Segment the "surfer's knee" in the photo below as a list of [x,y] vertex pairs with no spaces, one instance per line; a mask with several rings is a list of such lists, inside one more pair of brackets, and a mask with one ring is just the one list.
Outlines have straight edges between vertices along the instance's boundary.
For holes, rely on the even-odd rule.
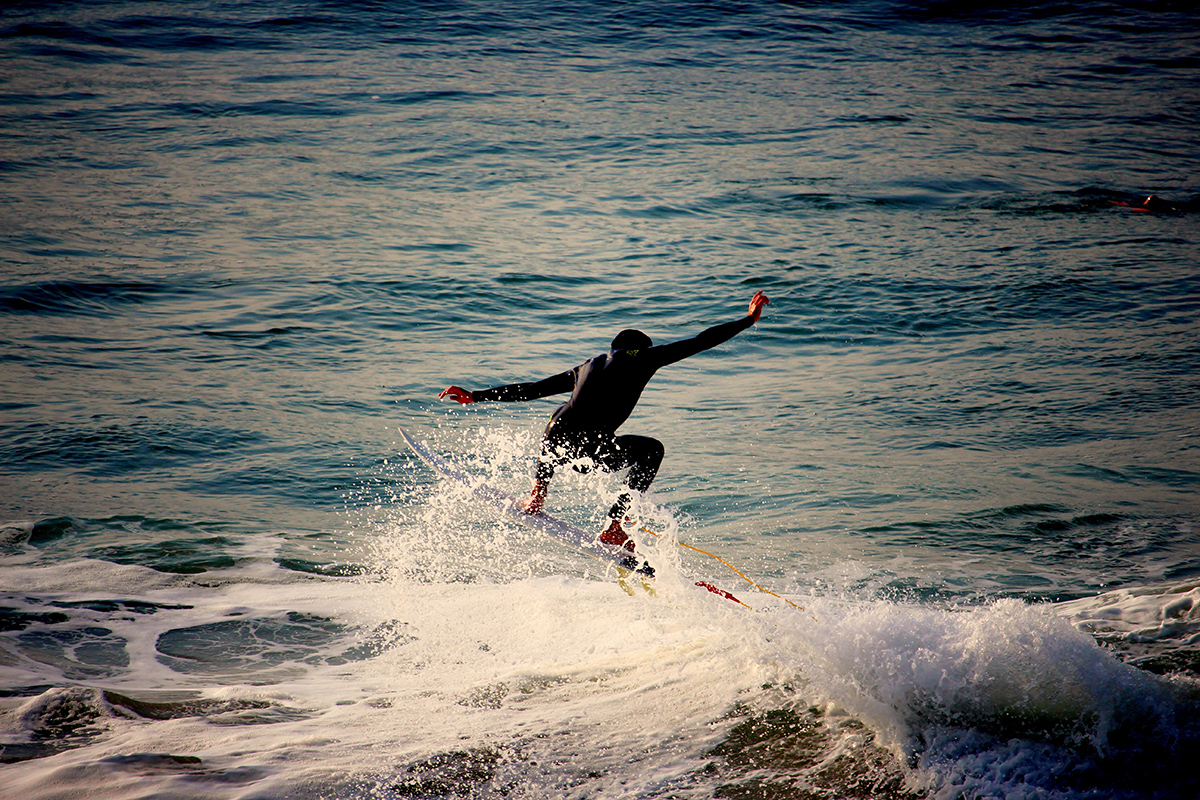
[[644,463],[652,463],[657,466],[662,460],[665,454],[665,447],[660,441],[651,437],[635,435],[620,436],[616,441],[619,448],[625,451],[629,460]]
[[638,437],[637,451],[633,461],[644,470],[656,473],[665,456],[665,447],[659,440],[649,437]]
[[630,461],[631,467],[625,483],[635,491],[645,493],[655,478],[665,454],[665,449],[660,441],[647,437],[639,437],[635,447],[630,449]]

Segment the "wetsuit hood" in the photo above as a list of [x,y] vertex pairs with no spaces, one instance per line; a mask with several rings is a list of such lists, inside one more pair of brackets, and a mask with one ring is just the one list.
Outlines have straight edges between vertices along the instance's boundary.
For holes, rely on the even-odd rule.
[[639,349],[649,349],[653,344],[651,338],[647,335],[640,331],[632,329],[627,329],[620,332],[613,340],[611,346],[613,350]]

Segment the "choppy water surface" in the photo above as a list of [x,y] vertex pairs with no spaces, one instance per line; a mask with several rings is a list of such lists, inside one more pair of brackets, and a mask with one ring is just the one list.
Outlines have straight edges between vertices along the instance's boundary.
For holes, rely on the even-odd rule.
[[[1199,792],[1200,540],[1197,115],[1198,19],[1184,4],[1036,4],[970,11],[943,3],[717,4],[245,3],[187,2],[25,4],[0,11],[0,703],[0,779],[13,796],[324,797],[1175,798]],[[759,288],[773,299],[761,323],[724,346],[660,372],[624,430],[662,439],[668,458],[639,510],[641,547],[657,564],[656,596],[626,593],[604,566],[505,521],[440,482],[402,447],[400,426],[471,472],[515,493],[526,490],[539,433],[555,402],[459,407],[435,399],[449,382],[476,388],[549,376],[600,352],[626,326],[666,342],[739,315]],[[597,530],[617,482],[568,474],[556,481],[550,511]],[[700,578],[736,593],[753,612],[692,587]],[[777,598],[676,540],[719,555]]]

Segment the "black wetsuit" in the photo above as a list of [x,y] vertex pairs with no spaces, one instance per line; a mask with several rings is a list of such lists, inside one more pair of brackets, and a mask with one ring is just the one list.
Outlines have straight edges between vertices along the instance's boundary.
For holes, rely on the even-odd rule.
[[[576,470],[584,472],[595,466],[610,471],[631,467],[624,483],[636,492],[646,492],[656,475],[664,454],[663,444],[650,437],[626,435],[615,436],[616,429],[628,419],[648,382],[658,369],[721,344],[751,326],[755,320],[748,317],[711,327],[693,338],[641,349],[615,349],[595,357],[572,369],[536,382],[511,384],[474,392],[473,401],[526,401],[567,392],[572,392],[570,399],[556,410],[545,430],[537,471],[537,480],[547,482],[558,466],[571,462]],[[625,492],[608,513],[614,519],[622,519],[632,498]]]

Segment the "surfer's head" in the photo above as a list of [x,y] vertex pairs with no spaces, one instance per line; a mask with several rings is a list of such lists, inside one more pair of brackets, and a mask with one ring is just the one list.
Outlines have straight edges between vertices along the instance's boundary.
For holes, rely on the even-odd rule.
[[620,332],[613,340],[611,346],[613,350],[637,350],[649,348],[653,345],[651,338],[642,332],[634,329],[628,329]]

